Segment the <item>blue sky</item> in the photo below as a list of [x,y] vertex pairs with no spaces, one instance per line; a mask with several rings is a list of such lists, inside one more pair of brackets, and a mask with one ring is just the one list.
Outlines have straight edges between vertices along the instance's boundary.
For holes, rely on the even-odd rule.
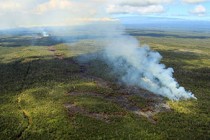
[[191,3],[184,2],[180,0],[176,0],[169,3],[161,3],[161,5],[163,8],[163,10],[158,12],[153,12],[151,11],[147,13],[141,13],[139,14],[137,10],[137,12],[117,13],[117,12],[112,16],[117,17],[152,17],[171,18],[176,18],[194,20],[204,20],[210,21],[210,1],[200,2],[189,2]]
[[[210,2],[208,2],[201,4],[190,4],[178,3],[179,2],[166,6],[166,12],[162,14],[162,16],[171,17],[177,17],[189,19],[195,19],[206,20],[210,20]],[[206,12],[200,15],[198,14],[193,14],[193,10],[198,6],[200,6],[198,5],[205,7],[206,11]]]
[[177,18],[195,20],[205,20],[210,21],[210,0],[0,0],[0,28],[28,27],[35,26],[57,26],[81,24],[85,24],[89,22],[102,21],[115,21],[120,19],[120,17],[125,17],[129,18],[138,17],[151,17],[170,18]]

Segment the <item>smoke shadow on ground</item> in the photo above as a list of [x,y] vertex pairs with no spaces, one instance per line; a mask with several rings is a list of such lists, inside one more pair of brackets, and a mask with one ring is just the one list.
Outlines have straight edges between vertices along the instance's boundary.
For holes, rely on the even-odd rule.
[[32,46],[51,46],[60,44],[65,43],[73,43],[81,41],[79,40],[83,40],[96,39],[103,38],[102,36],[86,35],[80,35],[62,36],[51,36],[45,37],[41,35],[35,35],[31,34],[27,36],[3,36],[5,35],[0,36],[0,46],[5,47],[15,47]]
[[[5,72],[8,74],[8,70],[12,70],[11,74],[15,74],[8,77],[12,77],[16,78],[11,80],[14,81],[12,82],[19,81],[18,78],[22,75],[17,75],[13,72],[17,71],[24,73],[24,72],[29,65],[36,70],[40,70],[40,74],[39,71],[34,71],[34,73],[32,74],[39,76],[38,73],[44,77],[45,78],[38,82],[40,82],[44,80],[54,80],[52,81],[58,80],[60,83],[59,79],[53,76],[49,73],[45,73],[46,75],[42,75],[41,70],[44,70],[44,72],[53,72],[52,69],[53,71],[57,65],[56,69],[60,69],[59,71],[55,71],[55,73],[57,72],[60,74],[66,75],[86,73],[92,75],[112,81],[119,83],[118,77],[120,76],[120,73],[114,73],[112,67],[107,64],[103,59],[104,58],[100,58],[102,52],[97,52],[95,53],[84,54],[79,56],[60,59],[56,58],[52,59],[53,57],[49,55],[50,56],[37,56],[27,57],[23,59],[20,59],[17,61],[14,60],[13,62],[4,64],[0,64],[1,70],[0,70],[2,79],[0,82],[1,89],[7,90],[1,85],[7,85],[2,82],[6,82],[8,78],[6,77]],[[164,55],[164,57],[170,57],[171,60],[175,60],[172,62],[166,62],[163,60],[167,67],[173,67],[175,70],[175,76],[177,75],[176,73],[197,73],[193,76],[197,75],[200,79],[204,73],[206,75],[203,79],[209,79],[208,74],[209,68],[202,68],[194,69],[192,70],[197,72],[189,72],[185,70],[184,69],[185,66],[191,65],[184,61],[186,60],[185,59],[189,61],[194,60],[200,59],[202,58],[198,55],[191,53],[186,52],[186,56],[182,51],[182,53],[170,51],[161,51],[160,53]],[[77,60],[87,58],[92,59],[82,63]],[[53,65],[48,70],[43,67],[48,65],[50,66]],[[192,55],[194,57],[188,57],[188,55]],[[199,73],[200,71],[204,72],[200,75]],[[17,88],[18,86],[13,85]],[[179,58],[182,57],[184,58]],[[60,80],[62,79],[61,77]]]
[[[11,103],[12,98],[14,98],[22,92],[26,93],[22,98],[29,96],[35,101],[42,103],[46,100],[48,102],[53,101],[54,103],[63,98],[64,94],[59,95],[55,95],[51,94],[48,90],[52,89],[58,85],[64,84],[64,87],[67,91],[72,90],[77,90],[96,91],[103,93],[113,93],[108,91],[100,90],[87,83],[92,82],[84,77],[84,73],[87,72],[86,74],[95,74],[94,76],[100,77],[101,75],[96,73],[93,70],[99,69],[99,65],[106,65],[97,60],[95,60],[86,64],[79,64],[74,60],[78,57],[71,57],[62,59],[62,60],[54,58],[45,60],[44,57],[35,57],[36,60],[25,62],[25,59],[31,59],[31,57],[20,60],[6,64],[0,63],[0,74],[1,80],[0,86],[1,100],[5,101],[0,103],[2,106],[7,105]],[[126,119],[127,117],[118,119],[122,121],[113,122],[119,125],[121,129],[122,127],[126,130],[131,127],[136,128],[139,132],[151,134],[156,131],[172,136],[176,136],[177,133],[182,134],[183,137],[187,136],[188,132],[191,133],[191,131],[182,131],[186,128],[191,128],[191,130],[195,130],[202,129],[202,133],[205,133],[208,127],[208,123],[203,123],[202,127],[200,126],[201,121],[198,116],[201,110],[208,110],[207,108],[205,109],[201,100],[197,100],[193,107],[199,109],[191,114],[187,114],[174,110],[169,113],[164,113],[157,116],[157,125],[155,126],[149,123],[148,124],[146,119],[139,118],[132,115],[133,123]],[[13,125],[14,119],[17,123],[16,116],[10,117],[12,116],[3,114],[1,118],[1,128],[3,128],[7,131],[12,131],[8,125],[11,125],[19,132],[22,128]],[[80,130],[81,132],[90,133],[89,131],[95,130],[96,126],[88,125],[94,120],[87,119],[90,121],[87,124],[83,122],[82,127],[77,126],[76,129],[78,133]],[[200,74],[199,79],[206,76],[203,72],[203,69],[196,69],[191,72],[195,71]],[[25,136],[29,135],[33,132],[31,127],[25,134]],[[12,138],[16,138],[17,134],[15,130],[10,136]],[[106,66],[100,67],[100,71],[108,72],[108,69],[104,69]],[[41,135],[50,135],[45,131],[43,131],[38,134]],[[39,120],[36,115],[31,117],[35,119],[34,121]],[[162,131],[165,127],[170,128],[166,131]],[[42,122],[32,122],[38,125]],[[206,67],[205,71],[209,71],[210,69]],[[103,127],[110,127],[110,125],[108,124]],[[87,128],[88,126],[89,130],[83,131],[83,130]],[[99,127],[97,131],[102,131],[105,129],[101,130]],[[81,71],[81,66],[83,67],[84,71]],[[68,102],[69,98],[65,97],[67,102]],[[31,92],[24,92],[30,90],[33,89]],[[191,75],[191,73],[187,73],[187,76]],[[25,102],[22,102],[23,106],[26,104]],[[79,120],[75,121],[80,124]],[[55,130],[61,128],[54,128]],[[35,102],[31,102],[32,105]],[[41,117],[44,114],[40,114]],[[58,124],[59,126],[64,124]],[[181,128],[178,131],[177,128]],[[176,128],[176,134],[174,131]],[[193,79],[198,80],[194,77]],[[41,118],[44,120],[44,117]]]
[[33,45],[34,46],[49,46],[56,45],[64,42],[58,40],[54,37],[36,37],[28,36],[30,37],[18,36],[11,36],[13,37],[1,38],[0,39],[0,46],[5,47],[16,47],[29,46]]

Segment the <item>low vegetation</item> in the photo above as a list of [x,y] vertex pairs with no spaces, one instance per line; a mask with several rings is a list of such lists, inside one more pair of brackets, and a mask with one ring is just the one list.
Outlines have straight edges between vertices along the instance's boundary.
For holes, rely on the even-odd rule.
[[[164,99],[164,102],[170,106],[171,111],[162,112],[154,115],[152,119],[155,123],[151,122],[147,117],[137,115],[128,107],[124,107],[123,103],[128,102],[134,106],[145,109],[151,101],[150,100],[134,94],[127,95],[126,91],[120,91],[122,87],[118,85],[109,68],[102,62],[95,60],[84,65],[79,64],[76,60],[77,57],[84,54],[96,52],[97,51],[95,42],[90,40],[82,40],[78,43],[61,44],[60,42],[55,43],[51,46],[45,46],[45,42],[36,46],[30,46],[18,43],[21,46],[9,46],[9,43],[4,42],[0,47],[0,139],[81,139],[156,139],[210,139],[210,116],[209,111],[210,101],[210,39],[206,37],[196,39],[196,35],[192,38],[182,38],[178,36],[151,36],[143,34],[136,34],[141,31],[135,31],[135,35],[143,44],[148,44],[155,50],[160,52],[163,57],[162,62],[169,67],[173,67],[175,71],[174,75],[178,82],[188,90],[192,91],[199,100],[191,100],[174,102]],[[125,97],[120,103],[120,97]],[[172,31],[167,34],[173,34]]]

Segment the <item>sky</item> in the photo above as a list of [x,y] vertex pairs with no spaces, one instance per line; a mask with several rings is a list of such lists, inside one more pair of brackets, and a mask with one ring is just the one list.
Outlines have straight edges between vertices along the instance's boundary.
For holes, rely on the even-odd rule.
[[177,18],[193,20],[210,21],[210,0],[0,0],[0,28],[28,27],[35,26],[54,26],[73,25],[82,24],[95,21],[116,21],[120,19],[120,17],[127,17],[128,20],[130,16],[131,17],[148,17],[171,18]]

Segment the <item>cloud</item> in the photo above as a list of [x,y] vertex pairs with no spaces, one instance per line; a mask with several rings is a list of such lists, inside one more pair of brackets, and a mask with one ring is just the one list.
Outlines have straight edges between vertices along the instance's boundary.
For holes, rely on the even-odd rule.
[[156,13],[160,13],[164,12],[164,7],[161,5],[156,5],[140,6],[133,6],[125,5],[121,6],[117,5],[110,5],[107,10],[108,13],[116,14],[123,13],[138,14],[147,14]]
[[202,16],[206,14],[206,8],[202,5],[198,5],[190,12],[193,14],[200,16]]
[[10,1],[6,1],[6,2],[0,4],[0,7],[1,11],[4,11],[11,10],[9,11],[14,10],[21,9],[22,7],[23,6],[19,3]]
[[160,13],[164,12],[164,5],[172,2],[174,0],[146,0],[142,1],[138,0],[117,0],[107,8],[107,12],[110,13],[115,13],[113,14],[122,13],[126,13],[143,14]]
[[200,3],[210,1],[208,0],[183,0],[183,2],[191,4]]
[[[114,21],[116,20],[111,18],[110,14],[126,13],[137,14],[157,14],[165,12],[165,8],[166,6],[176,0],[0,0],[0,20],[1,18],[0,27],[4,27],[41,26],[68,25],[81,24],[86,22],[97,21]],[[191,13],[199,15],[204,14],[205,8],[198,7],[189,13]],[[209,0],[181,0],[187,3],[194,3],[203,2]]]
[[37,8],[37,12],[40,13],[46,12],[47,11],[56,10],[60,9],[61,10],[67,9],[73,6],[73,3],[71,1],[65,0],[51,0],[49,1],[39,5]]
[[42,26],[58,26],[69,25],[82,24],[87,22],[98,21],[112,21],[112,20],[109,16],[105,14],[107,0],[14,0],[10,0],[4,1],[6,0],[0,0],[0,17],[1,21],[0,24],[0,28],[19,27]]
[[169,3],[173,1],[174,0],[146,0],[142,1],[138,0],[117,0],[117,3],[121,5],[125,5],[136,6],[145,6],[156,5]]

